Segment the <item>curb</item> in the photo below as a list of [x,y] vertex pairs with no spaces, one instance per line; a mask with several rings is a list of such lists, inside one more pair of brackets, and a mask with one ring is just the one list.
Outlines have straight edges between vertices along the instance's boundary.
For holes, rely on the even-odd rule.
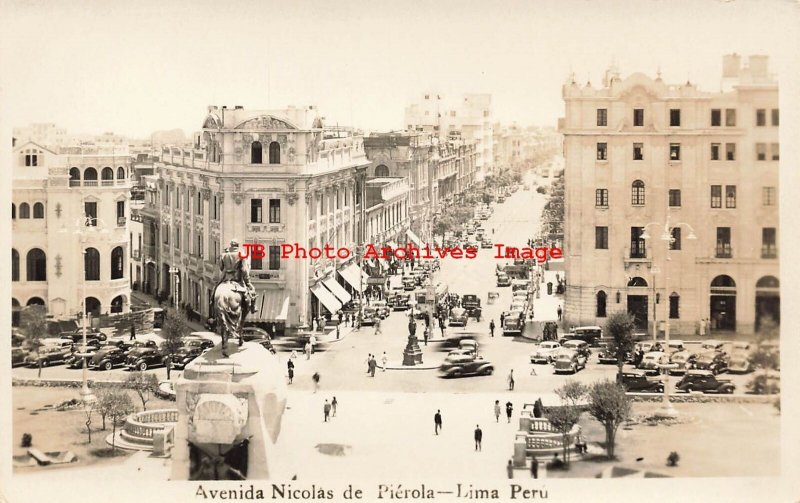
[[[670,393],[670,402],[675,403],[758,403],[769,404],[780,398],[780,394],[763,395],[741,394],[716,394],[694,393],[680,393],[676,394]],[[635,393],[629,392],[625,394],[636,402],[663,402],[663,394],[659,393]]]

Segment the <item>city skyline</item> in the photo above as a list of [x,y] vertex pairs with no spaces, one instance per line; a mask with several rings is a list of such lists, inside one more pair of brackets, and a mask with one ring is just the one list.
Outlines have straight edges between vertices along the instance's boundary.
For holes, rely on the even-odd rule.
[[[793,32],[786,4],[774,3],[768,10],[754,3],[692,2],[693,18],[682,15],[689,2],[634,4],[613,1],[603,6],[566,2],[508,2],[509,9],[486,11],[469,2],[409,3],[392,11],[360,1],[339,2],[335,8],[311,9],[305,1],[293,4],[237,2],[213,30],[208,20],[218,15],[209,2],[177,3],[164,7],[151,2],[111,8],[88,1],[63,5],[27,5],[6,1],[2,49],[5,128],[50,121],[74,134],[112,132],[141,139],[158,130],[181,129],[188,135],[199,129],[207,105],[240,105],[250,109],[278,109],[290,106],[316,105],[329,124],[351,125],[369,131],[403,129],[403,108],[429,91],[453,100],[465,93],[491,93],[494,121],[552,127],[563,113],[560,97],[561,85],[573,72],[578,83],[598,85],[606,68],[614,63],[624,76],[638,71],[654,76],[659,69],[665,82],[678,84],[690,80],[705,92],[719,90],[720,55],[729,53],[769,55],[778,76],[790,61],[791,45],[783,43]],[[21,50],[20,40],[40,29],[50,35]],[[729,21],[723,26],[707,26],[704,20],[722,15]],[[627,8],[631,16],[621,16],[607,5]],[[773,26],[769,33],[752,31],[752,26]],[[630,40],[646,41],[651,47],[646,51]],[[563,39],[557,52],[551,40]],[[337,33],[335,42],[325,33]],[[738,33],[733,42],[726,35]]]

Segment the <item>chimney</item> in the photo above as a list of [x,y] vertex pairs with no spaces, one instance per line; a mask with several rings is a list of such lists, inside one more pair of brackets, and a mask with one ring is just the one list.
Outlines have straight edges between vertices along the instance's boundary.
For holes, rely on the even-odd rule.
[[768,73],[768,56],[764,55],[749,55],[749,67],[752,77],[757,78],[763,78],[767,77]]
[[723,78],[735,78],[739,77],[741,66],[741,56],[735,53],[734,54],[724,55],[723,58]]

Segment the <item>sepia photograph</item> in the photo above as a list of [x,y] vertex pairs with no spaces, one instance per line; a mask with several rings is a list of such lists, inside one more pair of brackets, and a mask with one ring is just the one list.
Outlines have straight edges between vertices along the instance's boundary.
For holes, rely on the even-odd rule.
[[12,258],[0,270],[8,307],[1,318],[10,336],[0,338],[0,502],[260,500],[291,501],[531,501],[798,501],[797,385],[796,294],[780,286],[797,282],[796,165],[799,2],[775,0],[441,1],[198,1],[0,0],[0,139],[4,177],[2,227]]

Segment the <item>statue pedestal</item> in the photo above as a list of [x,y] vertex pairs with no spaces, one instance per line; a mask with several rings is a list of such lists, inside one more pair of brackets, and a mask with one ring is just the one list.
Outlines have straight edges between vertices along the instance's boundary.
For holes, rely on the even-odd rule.
[[286,386],[281,367],[276,357],[257,343],[246,343],[240,347],[234,341],[227,344],[228,358],[222,355],[221,345],[216,346],[190,363],[175,386],[178,411],[178,421],[175,427],[175,440],[172,456],[172,480],[211,480],[264,479],[281,477],[278,455],[274,451],[286,402]]
[[412,366],[423,363],[422,356],[422,352],[419,346],[417,337],[414,335],[409,335],[408,342],[403,354],[403,366]]

